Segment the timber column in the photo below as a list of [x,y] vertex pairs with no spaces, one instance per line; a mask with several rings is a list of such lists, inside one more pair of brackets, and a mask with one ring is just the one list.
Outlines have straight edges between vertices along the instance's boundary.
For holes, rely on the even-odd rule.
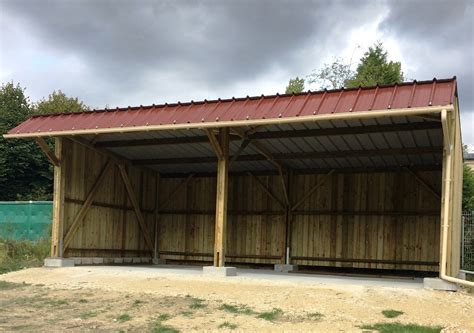
[[53,204],[52,236],[51,239],[51,257],[44,260],[44,267],[63,267],[74,266],[74,259],[63,259],[64,221],[64,205],[65,183],[66,180],[65,175],[65,166],[64,149],[63,145],[65,139],[59,137],[55,139],[55,157],[59,163],[54,164],[54,181]]
[[216,202],[215,229],[214,261],[214,266],[219,267],[223,267],[225,264],[225,250],[224,245],[225,241],[227,217],[228,182],[229,152],[229,128],[224,128],[219,130],[219,142],[221,149],[222,155],[218,157],[217,168],[217,179]]
[[229,154],[229,128],[221,128],[219,131],[218,144],[219,148],[215,147],[220,151],[217,155],[218,159],[217,166],[217,177],[216,200],[215,227],[215,232],[214,255],[213,266],[204,267],[203,272],[206,274],[224,276],[232,276],[236,275],[236,271],[235,267],[225,267],[225,248],[226,234],[227,212],[228,188]]
[[63,138],[55,138],[55,153],[56,157],[59,161],[59,165],[54,165],[54,181],[53,204],[52,238],[51,239],[51,257],[63,257],[63,230],[64,208],[65,171],[63,153]]

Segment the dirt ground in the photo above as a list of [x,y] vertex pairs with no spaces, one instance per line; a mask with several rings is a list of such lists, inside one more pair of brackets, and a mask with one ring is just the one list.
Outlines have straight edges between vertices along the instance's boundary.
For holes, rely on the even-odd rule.
[[[444,292],[431,290],[378,287],[366,287],[359,285],[304,284],[285,281],[233,278],[212,278],[201,276],[147,274],[126,269],[109,271],[105,268],[83,266],[70,268],[33,268],[6,274],[0,276],[0,330],[43,331],[49,330],[96,331],[149,331],[153,332],[224,331],[256,331],[260,332],[295,331],[337,332],[344,331],[363,331],[362,325],[394,322],[443,327],[445,332],[474,332],[474,296],[465,292]],[[381,311],[389,309],[397,310],[404,313],[396,318],[386,318]]]

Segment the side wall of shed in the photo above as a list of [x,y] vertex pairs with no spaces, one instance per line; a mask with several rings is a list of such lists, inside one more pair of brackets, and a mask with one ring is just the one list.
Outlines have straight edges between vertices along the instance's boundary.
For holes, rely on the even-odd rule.
[[[127,257],[150,256],[150,252],[145,243],[143,234],[130,201],[118,168],[115,164],[106,174],[96,193],[91,207],[73,237],[64,255],[68,257]],[[107,161],[107,157],[82,145],[69,140],[63,140],[63,158],[65,162],[64,223],[63,230],[66,235]],[[127,172],[139,202],[148,229],[152,234],[154,230],[154,212],[156,197],[157,174],[151,171],[128,168]]]
[[[276,176],[231,176],[229,182],[228,222],[226,236],[226,263],[270,264],[283,263],[285,259],[286,231],[288,223],[291,262],[299,265],[438,271],[440,223],[440,199],[426,188],[426,184],[436,192],[441,190],[441,171],[417,172],[418,179],[410,171],[394,172],[316,174],[291,174],[286,180],[289,191],[290,206],[302,202],[291,214],[287,211],[280,179]],[[159,252],[162,258],[169,260],[211,262],[213,253],[216,180],[211,177],[192,178],[184,183],[185,179],[158,177],[157,173],[144,169],[128,168],[128,173],[137,196],[150,238],[154,241],[155,207],[161,208],[157,216]],[[115,165],[108,172],[99,188],[92,205],[65,252],[66,257],[147,257],[151,256],[118,169]],[[107,157],[70,140],[63,140],[63,157],[65,164],[64,235],[68,231],[107,161]],[[317,183],[322,183],[312,195],[303,199]]]
[[[409,172],[387,172],[379,173],[333,174],[289,216],[291,257],[292,263],[302,265],[435,271],[439,270],[440,199],[424,186]],[[271,264],[284,262],[285,248],[286,209],[270,197],[256,179],[250,176],[232,176],[229,183],[229,213],[226,244],[226,262]],[[212,261],[214,225],[215,178],[196,178],[190,182],[160,215],[159,224],[160,252],[163,259]],[[326,175],[293,175],[289,181],[290,202],[295,205],[317,184],[323,181]],[[280,181],[277,176],[258,176],[259,181],[283,203],[284,199]],[[417,172],[420,177],[439,194],[441,186],[441,171]],[[177,179],[160,179],[160,195],[166,197],[183,180]]]

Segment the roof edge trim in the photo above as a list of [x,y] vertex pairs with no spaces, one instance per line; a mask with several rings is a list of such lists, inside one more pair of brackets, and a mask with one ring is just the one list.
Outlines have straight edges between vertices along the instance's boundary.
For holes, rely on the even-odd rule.
[[244,120],[242,121],[234,121],[182,124],[173,124],[146,126],[122,127],[95,129],[90,129],[33,133],[9,134],[4,134],[3,138],[26,138],[47,137],[102,134],[119,133],[144,132],[166,130],[211,128],[234,127],[264,125],[315,122],[325,120],[341,120],[356,119],[377,118],[401,116],[414,116],[432,113],[440,113],[444,110],[448,111],[454,111],[454,106],[450,104],[443,106],[437,106],[413,108],[389,109],[374,110],[354,113],[348,112],[333,114],[328,114],[283,118]]

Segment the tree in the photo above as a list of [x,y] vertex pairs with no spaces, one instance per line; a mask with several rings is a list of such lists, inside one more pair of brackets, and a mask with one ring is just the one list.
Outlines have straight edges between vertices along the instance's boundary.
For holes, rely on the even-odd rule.
[[[471,168],[464,164],[463,169],[463,176],[462,209],[469,211],[474,211],[474,172]],[[468,154],[468,146],[463,144],[463,155]]]
[[48,96],[48,99],[44,99],[44,98],[37,103],[34,108],[35,113],[40,114],[64,113],[89,111],[89,109],[84,103],[77,98],[68,97],[60,90],[56,91]]
[[472,169],[466,165],[464,165],[463,174],[463,182],[462,205],[462,209],[465,210],[470,211],[474,211],[474,171],[470,170]]
[[[47,159],[32,140],[10,139],[6,140],[0,135],[0,196],[0,200],[48,200],[52,198],[52,169]],[[32,114],[31,106],[23,88],[12,83],[5,83],[0,88],[0,134],[4,133],[14,127],[27,118]]]
[[287,94],[300,93],[304,91],[304,79],[297,76],[296,78],[292,79],[290,79],[287,87],[285,93]]
[[333,63],[326,63],[321,69],[313,71],[313,73],[307,76],[309,78],[308,82],[317,84],[319,89],[339,89],[344,87],[346,81],[350,79],[354,74],[351,70],[349,65],[344,63],[343,58],[334,58]]
[[377,84],[381,85],[398,83],[404,80],[403,72],[401,70],[401,63],[399,62],[388,61],[387,58],[388,53],[385,51],[381,42],[377,42],[373,47],[369,47],[369,49],[361,59],[354,76],[345,82],[345,87],[349,88],[361,86],[373,86]]

